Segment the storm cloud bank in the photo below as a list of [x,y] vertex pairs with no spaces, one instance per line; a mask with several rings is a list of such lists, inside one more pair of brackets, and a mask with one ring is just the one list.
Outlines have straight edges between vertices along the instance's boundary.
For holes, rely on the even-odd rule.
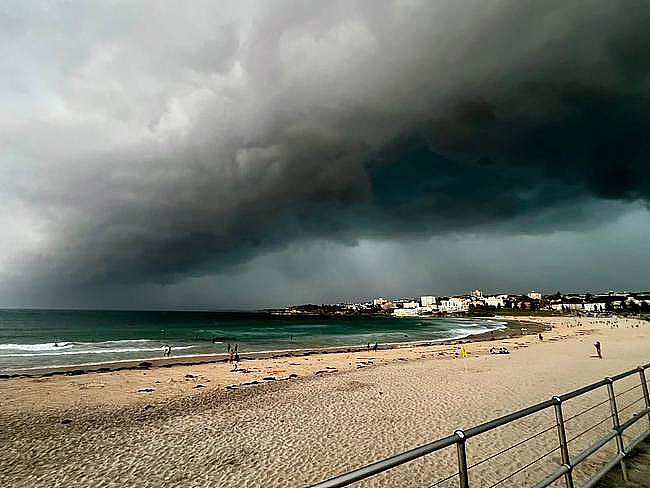
[[400,240],[458,233],[538,234],[593,226],[624,212],[629,202],[650,202],[650,29],[650,4],[646,1],[404,1],[384,2],[283,2],[79,4],[15,3],[0,13],[3,58],[8,60],[0,78],[0,100],[7,109],[0,117],[0,194],[3,200],[0,275],[6,280],[47,283],[51,286],[162,283],[224,270],[298,241],[323,239],[353,245],[360,239]]

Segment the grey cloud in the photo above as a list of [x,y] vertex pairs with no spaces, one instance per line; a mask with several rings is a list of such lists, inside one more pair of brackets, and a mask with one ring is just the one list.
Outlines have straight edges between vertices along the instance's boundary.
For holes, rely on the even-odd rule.
[[[648,169],[648,59],[650,7],[644,1],[539,2],[521,1],[359,2],[194,3],[182,6],[167,2],[110,7],[106,4],[56,4],[47,12],[19,12],[14,5],[0,21],[15,26],[7,35],[14,40],[15,85],[28,95],[13,102],[22,111],[13,119],[0,120],[0,143],[7,147],[0,165],[0,191],[11,209],[24,208],[23,223],[32,221],[31,242],[18,241],[0,264],[0,272],[58,286],[163,283],[224,271],[298,241],[324,239],[353,245],[361,239],[406,239],[458,233],[539,234],[567,228],[580,229],[624,212],[628,201],[647,203],[650,193]],[[7,243],[24,235],[24,227],[6,217]],[[615,200],[600,214],[602,199]],[[0,99],[14,97],[10,89]]]
[[[405,241],[385,240],[363,240],[353,247],[329,241],[306,241],[290,243],[285,249],[257,256],[227,272],[182,278],[172,283],[127,285],[122,283],[88,287],[60,288],[49,282],[30,285],[29,292],[38,294],[40,306],[56,306],[111,308],[117,306],[140,309],[144,308],[245,309],[304,303],[324,303],[365,300],[374,296],[418,296],[424,293],[440,295],[465,293],[477,287],[492,293],[517,291],[528,292],[531,288],[550,293],[580,291],[602,292],[610,290],[647,289],[650,270],[650,249],[646,244],[650,237],[649,212],[636,206],[624,216],[589,229],[556,231],[543,235],[449,235]],[[0,295],[8,297],[14,305],[33,305],[19,289],[3,290],[0,285]],[[597,210],[605,211],[606,202]]]

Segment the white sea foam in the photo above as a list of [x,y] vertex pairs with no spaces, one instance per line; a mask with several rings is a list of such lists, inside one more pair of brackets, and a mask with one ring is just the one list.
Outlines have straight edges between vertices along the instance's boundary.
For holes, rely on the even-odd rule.
[[[131,340],[111,340],[99,342],[69,342],[65,341],[34,344],[18,344],[12,343],[0,344],[0,358],[23,357],[36,357],[96,354],[111,354],[160,351],[162,347],[161,341],[146,339],[135,339]],[[176,346],[172,345],[172,350],[180,350],[189,349],[197,346],[193,345],[181,346]]]
[[69,348],[74,346],[74,343],[65,342],[57,343],[51,342],[53,343],[27,344],[0,344],[0,350],[10,350],[33,351],[43,351],[54,350],[64,348]]
[[495,329],[484,327],[473,327],[470,333],[466,328],[456,328],[445,331],[447,333],[451,334],[453,338],[463,337],[469,334],[474,335],[479,334],[490,331]]
[[[105,348],[89,349],[73,350],[59,351],[60,348],[55,348],[51,350],[41,350],[41,352],[29,353],[20,353],[0,354],[0,358],[9,357],[22,357],[45,356],[75,355],[96,354],[110,354],[136,352],[144,352],[161,351],[162,347],[157,347],[153,348],[115,348],[111,349]],[[197,346],[173,346],[171,351],[189,349]]]
[[143,343],[161,344],[162,341],[149,339],[128,339],[124,340],[113,340],[90,342],[80,342],[64,341],[43,343],[31,344],[0,343],[0,350],[44,351],[65,348],[89,346],[96,347],[100,347],[104,344],[120,344]]

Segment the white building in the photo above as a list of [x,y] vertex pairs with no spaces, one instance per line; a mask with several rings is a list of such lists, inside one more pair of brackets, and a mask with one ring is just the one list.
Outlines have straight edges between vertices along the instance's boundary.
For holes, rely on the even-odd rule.
[[482,298],[483,296],[482,290],[476,289],[471,292],[471,296],[477,298]]
[[419,303],[415,301],[411,301],[409,302],[404,302],[403,304],[403,308],[406,309],[415,309],[419,307]]
[[420,302],[422,306],[423,307],[427,307],[432,306],[437,304],[437,298],[434,296],[421,296]]
[[650,305],[650,298],[646,295],[640,295],[636,297],[628,297],[625,302],[627,306],[634,304],[638,306]]
[[373,306],[380,306],[386,303],[386,299],[382,298],[374,298],[372,302]]
[[530,298],[536,300],[540,300],[542,299],[542,295],[540,292],[532,291],[528,294],[529,299]]
[[606,303],[602,302],[597,302],[595,303],[585,303],[584,306],[584,310],[588,312],[601,312],[606,310]]
[[453,297],[446,300],[441,300],[439,307],[440,312],[463,312],[469,310],[469,300]]
[[393,311],[393,315],[399,317],[411,317],[418,316],[418,311],[419,310],[415,309],[398,308]]
[[486,306],[495,307],[504,307],[507,299],[508,295],[500,295],[496,296],[492,296],[484,298]]
[[432,313],[438,310],[438,306],[436,305],[433,305],[429,306],[420,307],[416,310],[421,314],[427,314]]
[[551,304],[551,308],[554,310],[560,311],[573,310],[581,310],[583,309],[583,305],[582,303],[572,302],[564,302],[560,303],[555,303]]

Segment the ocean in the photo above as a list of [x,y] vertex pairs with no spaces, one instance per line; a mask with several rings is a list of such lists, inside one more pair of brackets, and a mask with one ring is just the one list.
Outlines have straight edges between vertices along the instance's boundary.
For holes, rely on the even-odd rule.
[[422,318],[283,316],[254,312],[122,311],[50,310],[0,310],[0,373],[31,368],[80,365],[126,360],[160,358],[166,344],[172,346],[172,357],[225,353],[228,344],[237,344],[241,352],[266,351],[373,344],[377,342],[381,344],[452,339],[504,328],[507,324],[503,321],[468,318]]

